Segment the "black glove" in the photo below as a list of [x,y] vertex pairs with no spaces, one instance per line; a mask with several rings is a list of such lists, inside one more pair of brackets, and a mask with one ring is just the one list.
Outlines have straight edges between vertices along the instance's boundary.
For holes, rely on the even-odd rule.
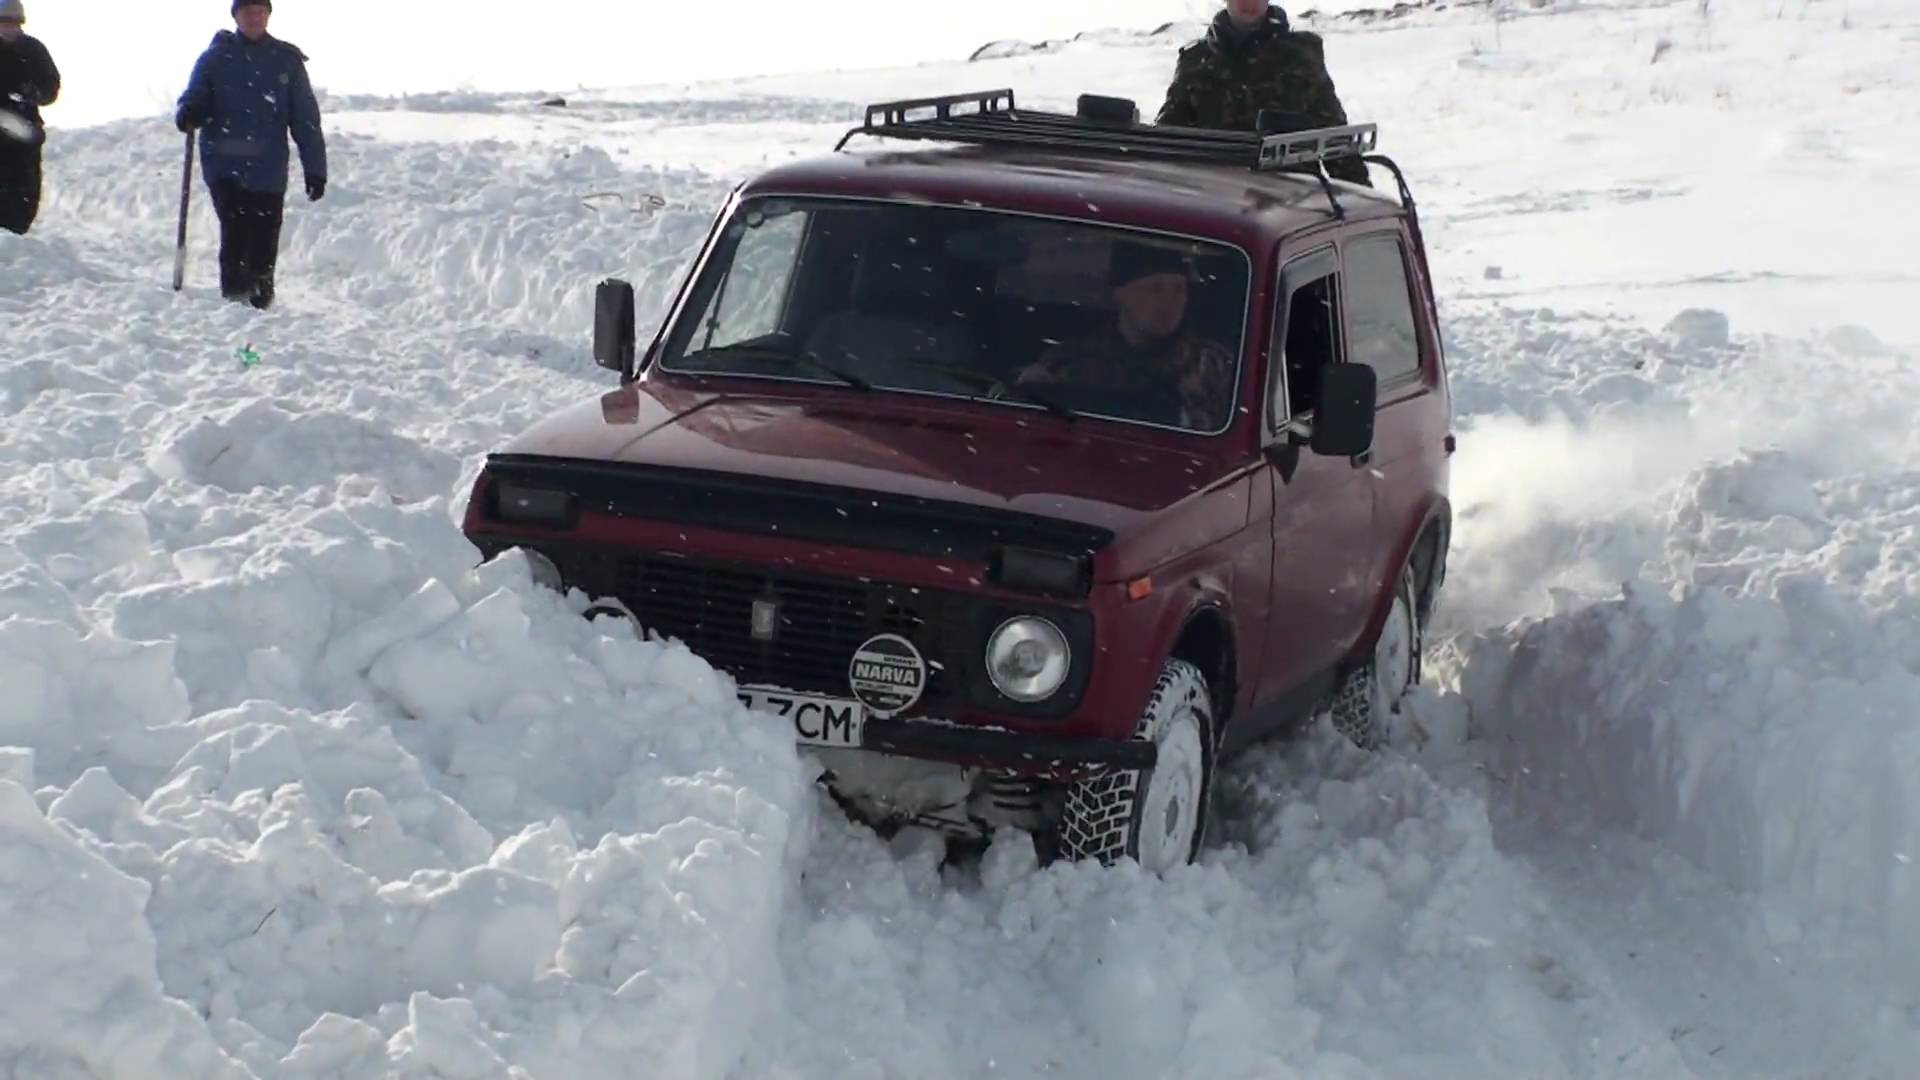
[[205,125],[208,118],[198,109],[190,107],[184,107],[176,113],[176,128],[183,133],[189,134]]
[[326,182],[325,177],[308,177],[305,181],[305,191],[310,201],[316,201],[322,198],[325,192]]

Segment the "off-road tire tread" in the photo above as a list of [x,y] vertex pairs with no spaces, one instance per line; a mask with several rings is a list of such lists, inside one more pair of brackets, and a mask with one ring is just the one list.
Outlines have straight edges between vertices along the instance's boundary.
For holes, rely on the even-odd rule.
[[[1337,687],[1330,710],[1333,727],[1362,750],[1373,751],[1385,744],[1385,734],[1376,722],[1372,709],[1375,668],[1370,645],[1369,660],[1346,673]],[[1410,671],[1410,686],[1420,684],[1423,647],[1423,624],[1420,617],[1412,567],[1402,570],[1397,589],[1398,597],[1407,607],[1411,624],[1412,652]]]
[[[1137,855],[1136,843],[1138,798],[1145,774],[1144,770],[1115,770],[1069,785],[1058,831],[1059,857],[1075,861],[1093,858],[1106,866],[1123,857]],[[1203,743],[1213,739],[1211,698],[1205,678],[1197,666],[1183,660],[1170,659],[1162,669],[1132,740],[1152,742],[1158,733],[1151,725],[1157,720],[1176,714],[1168,699],[1178,695],[1195,708],[1201,719]],[[1201,825],[1204,832],[1206,816],[1203,806]]]

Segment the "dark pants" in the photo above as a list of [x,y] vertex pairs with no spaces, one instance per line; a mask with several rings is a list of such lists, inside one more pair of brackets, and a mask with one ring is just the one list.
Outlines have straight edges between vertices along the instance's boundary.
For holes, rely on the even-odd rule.
[[0,227],[20,235],[25,235],[37,217],[41,192],[41,162],[39,150],[36,146],[29,152],[10,151],[0,154]]
[[274,298],[274,274],[284,209],[284,193],[248,191],[229,181],[220,181],[209,185],[220,227],[220,270],[222,294],[226,299],[249,302],[256,308],[267,308]]

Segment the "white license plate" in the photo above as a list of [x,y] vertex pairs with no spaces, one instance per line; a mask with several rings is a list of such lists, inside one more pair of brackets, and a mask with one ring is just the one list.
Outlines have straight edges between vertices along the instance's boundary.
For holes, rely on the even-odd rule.
[[851,700],[772,689],[741,687],[738,698],[747,707],[765,711],[787,718],[792,722],[797,742],[807,745],[834,747],[860,747],[866,709],[861,703]]

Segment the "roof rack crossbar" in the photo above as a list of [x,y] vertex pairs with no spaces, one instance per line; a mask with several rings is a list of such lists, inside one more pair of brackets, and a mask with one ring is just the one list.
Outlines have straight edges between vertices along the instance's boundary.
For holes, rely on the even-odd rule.
[[[1009,87],[997,90],[877,103],[866,107],[863,126],[848,131],[836,146],[839,151],[854,134],[883,134],[912,125],[943,122],[955,117],[954,106],[972,106],[971,110],[957,115],[973,115],[1011,112],[1015,107],[1014,93]],[[909,119],[908,113],[928,109],[935,111],[931,119]]]
[[1108,134],[1043,122],[1034,122],[1034,114],[1023,113],[983,120],[971,118],[922,123],[855,131],[895,138],[989,144],[1028,145],[1102,150],[1194,161],[1209,161],[1247,167],[1257,151],[1257,143],[1247,142],[1206,143],[1155,135],[1149,131],[1136,132],[1117,140]]
[[999,118],[957,118],[941,123],[922,122],[904,130],[881,129],[879,133],[895,137],[985,143],[1008,143],[1101,149],[1186,159],[1215,161],[1246,166],[1257,149],[1255,143],[1227,141],[1207,142],[1157,135],[1147,128],[1129,132],[1122,138],[1115,138],[1111,133],[1078,128],[1027,112]]
[[[1142,144],[1148,144],[1205,155],[1229,156],[1244,164],[1256,158],[1259,147],[1258,137],[1246,132],[1140,125],[1092,127],[1075,117],[1063,114],[1028,111],[1018,111],[1007,117],[1008,122],[1027,127],[1043,128],[1056,133],[1063,139],[1074,139],[1090,144],[1106,144],[1122,149]],[[1001,118],[993,117],[981,129],[990,135]]]
[[1264,171],[1314,163],[1342,157],[1361,156],[1373,151],[1377,144],[1377,124],[1359,124],[1268,135],[1260,141],[1256,168]]
[[990,91],[888,102],[867,106],[865,126],[872,129],[878,116],[884,125],[895,125],[909,122],[907,112],[933,108],[937,119],[946,120],[954,115],[953,108],[957,105],[972,105],[976,113],[1006,112],[1015,109],[1014,93],[1010,88]]

